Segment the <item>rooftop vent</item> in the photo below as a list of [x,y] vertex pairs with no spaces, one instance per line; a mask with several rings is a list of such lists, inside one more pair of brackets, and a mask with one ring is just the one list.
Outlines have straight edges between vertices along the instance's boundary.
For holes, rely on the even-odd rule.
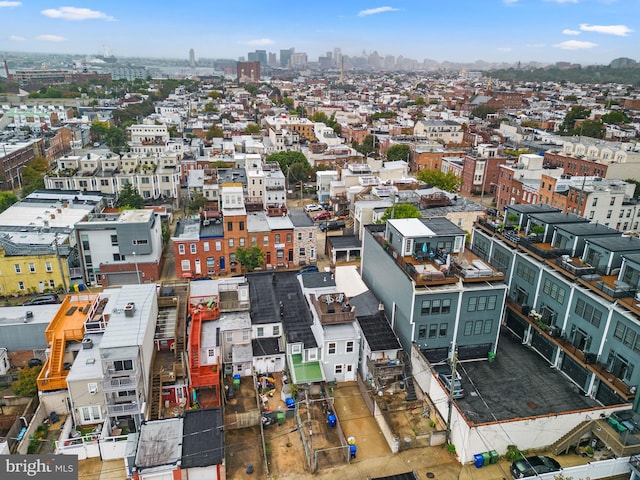
[[93,342],[91,338],[85,337],[82,341],[82,348],[85,349],[91,349],[93,346]]

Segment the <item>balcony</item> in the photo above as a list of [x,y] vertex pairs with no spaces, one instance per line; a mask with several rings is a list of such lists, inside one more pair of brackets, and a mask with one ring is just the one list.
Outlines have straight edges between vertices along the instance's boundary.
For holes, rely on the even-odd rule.
[[[578,279],[579,283],[597,293],[602,297],[612,301],[625,298],[633,298],[637,290],[637,287],[629,285],[623,281],[619,280],[617,275],[613,275],[603,276],[594,274],[583,276]],[[633,307],[637,307],[636,302],[630,304]]]
[[393,381],[404,373],[404,365],[402,361],[398,359],[393,360],[387,359],[371,360],[369,357],[367,360],[368,370],[377,381],[383,383],[383,384],[389,381]]
[[285,190],[285,186],[283,185],[266,185],[265,188],[266,191],[283,191]]
[[123,390],[128,390],[135,389],[135,387],[141,383],[141,374],[139,370],[135,375],[124,377],[117,377],[102,381],[102,387],[104,392],[111,392]]
[[136,403],[125,403],[119,404],[107,405],[107,416],[117,416],[132,415],[136,414],[141,413],[140,406]]
[[310,297],[313,305],[322,325],[326,325],[346,323],[350,323],[355,321],[355,307],[351,306],[347,297],[341,293],[333,293],[318,296],[312,295]]
[[556,265],[561,269],[567,272],[574,277],[580,277],[584,275],[592,275],[596,272],[595,268],[578,258],[569,258],[568,255],[564,255],[554,260],[552,266]]

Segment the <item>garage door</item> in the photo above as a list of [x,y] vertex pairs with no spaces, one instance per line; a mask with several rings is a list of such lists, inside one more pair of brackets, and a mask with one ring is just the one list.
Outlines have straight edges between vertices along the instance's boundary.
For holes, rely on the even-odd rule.
[[131,285],[138,284],[138,277],[136,272],[119,272],[115,273],[103,273],[107,280],[107,285],[111,286],[118,285]]

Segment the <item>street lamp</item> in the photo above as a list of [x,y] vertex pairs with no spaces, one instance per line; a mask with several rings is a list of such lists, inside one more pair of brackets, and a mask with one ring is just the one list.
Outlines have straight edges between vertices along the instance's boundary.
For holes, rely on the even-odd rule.
[[132,252],[134,259],[135,271],[136,269],[137,283],[139,284],[141,283],[140,278],[140,274],[137,261],[136,252]]

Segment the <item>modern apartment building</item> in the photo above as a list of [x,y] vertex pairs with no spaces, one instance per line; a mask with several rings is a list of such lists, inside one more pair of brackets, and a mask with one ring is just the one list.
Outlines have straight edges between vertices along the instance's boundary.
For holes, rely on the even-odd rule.
[[391,219],[384,225],[368,225],[364,227],[362,255],[362,278],[370,289],[383,304],[385,313],[404,348],[408,353],[415,344],[430,361],[445,361],[456,353],[459,359],[487,358],[488,353],[496,351],[502,311],[507,292],[506,277],[487,262],[465,248],[465,232],[445,218]]

